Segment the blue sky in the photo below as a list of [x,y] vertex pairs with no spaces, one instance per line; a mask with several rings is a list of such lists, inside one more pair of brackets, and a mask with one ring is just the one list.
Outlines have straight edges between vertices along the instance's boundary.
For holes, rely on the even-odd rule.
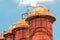
[[[0,34],[10,26],[13,24],[15,24],[19,19],[20,21],[21,15],[21,14],[26,12],[26,8],[25,10],[26,6],[27,5],[18,5],[17,0],[0,0]],[[53,15],[54,14],[56,18],[56,20],[53,25],[53,39],[56,40],[60,40],[60,25],[59,27],[60,23],[60,3],[59,5],[60,1],[60,0],[54,0],[54,2],[49,3],[51,2],[46,2],[44,3],[44,7],[45,7],[52,11]]]

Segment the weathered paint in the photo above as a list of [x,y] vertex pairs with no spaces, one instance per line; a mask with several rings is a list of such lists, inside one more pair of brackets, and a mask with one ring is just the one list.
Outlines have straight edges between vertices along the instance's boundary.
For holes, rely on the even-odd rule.
[[21,29],[17,28],[18,29],[15,29],[13,33],[14,33],[15,37],[14,36],[14,40],[22,40],[22,39],[26,40],[26,30],[25,29]]
[[31,20],[30,19],[29,27],[30,39],[31,40],[52,40],[52,24],[49,19],[45,18],[36,18]]

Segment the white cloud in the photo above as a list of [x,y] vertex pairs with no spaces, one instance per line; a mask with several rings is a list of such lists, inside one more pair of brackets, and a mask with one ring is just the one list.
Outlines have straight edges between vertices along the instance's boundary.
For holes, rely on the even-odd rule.
[[39,2],[40,3],[51,2],[55,1],[53,0],[20,0],[18,1],[20,6],[20,4],[28,5],[29,4],[31,6],[37,6]]

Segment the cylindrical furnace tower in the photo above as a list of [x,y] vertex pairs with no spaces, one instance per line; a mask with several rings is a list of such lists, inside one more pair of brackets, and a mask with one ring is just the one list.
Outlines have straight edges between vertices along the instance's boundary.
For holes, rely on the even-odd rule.
[[28,28],[28,24],[25,22],[25,18],[23,18],[17,22],[16,26],[12,31],[15,36],[14,35],[14,40],[26,40],[28,36],[27,32]]
[[37,7],[31,11],[33,12],[30,13],[30,15],[26,20],[28,23],[29,21],[29,28],[30,40],[53,40],[52,33],[52,24],[56,19],[55,18],[49,10],[41,6]]

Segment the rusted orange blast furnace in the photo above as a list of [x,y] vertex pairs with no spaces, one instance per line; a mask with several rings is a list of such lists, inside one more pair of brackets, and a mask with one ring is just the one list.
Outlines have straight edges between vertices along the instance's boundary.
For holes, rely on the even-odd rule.
[[30,40],[53,40],[52,29],[52,24],[56,19],[55,18],[49,10],[43,7],[39,6],[40,7],[36,7],[30,14],[30,15],[26,20],[29,24],[29,28]]

